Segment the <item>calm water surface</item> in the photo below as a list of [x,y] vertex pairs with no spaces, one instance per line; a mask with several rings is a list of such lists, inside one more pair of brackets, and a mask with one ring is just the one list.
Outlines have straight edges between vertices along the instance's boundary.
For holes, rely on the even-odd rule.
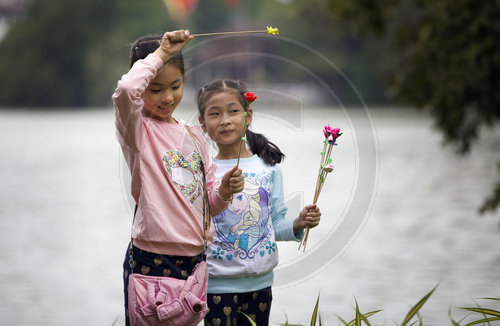
[[[290,207],[288,218],[295,218],[302,203],[311,201],[321,143],[321,127],[326,122],[342,127],[345,133],[334,153],[336,171],[327,181],[319,202],[323,215],[322,224],[311,232],[307,253],[298,253],[296,243],[280,243],[281,266],[293,264],[299,269],[309,250],[328,250],[322,242],[343,219],[357,181],[357,137],[373,134],[378,141],[377,152],[377,184],[369,214],[341,252],[335,252],[310,277],[275,287],[271,318],[272,324],[288,322],[308,324],[317,295],[321,291],[320,310],[325,325],[338,325],[337,314],[346,319],[353,318],[354,297],[364,312],[384,308],[373,320],[379,324],[392,325],[394,321],[401,322],[409,308],[439,282],[439,286],[422,311],[426,325],[449,325],[448,308],[475,304],[471,298],[500,296],[500,213],[478,216],[477,208],[496,180],[495,162],[500,158],[500,130],[487,131],[468,157],[458,158],[450,148],[441,148],[441,137],[432,130],[430,119],[411,110],[382,109],[370,111],[376,130],[353,130],[349,122],[352,111],[309,109],[299,120],[288,120],[271,110],[255,117],[254,130],[264,133],[281,146],[288,157],[282,166]],[[121,265],[130,230],[130,206],[120,149],[115,139],[112,109],[77,112],[0,112],[1,147],[0,170],[0,292],[2,325],[110,325],[115,321],[123,323]],[[192,120],[193,112],[187,111],[181,118]],[[464,314],[453,308],[451,313],[458,318]]]

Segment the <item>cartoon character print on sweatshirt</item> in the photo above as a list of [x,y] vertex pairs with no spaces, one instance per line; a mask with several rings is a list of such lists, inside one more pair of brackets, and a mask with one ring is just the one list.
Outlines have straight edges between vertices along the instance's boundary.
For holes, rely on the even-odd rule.
[[203,177],[201,169],[201,156],[196,152],[191,153],[186,159],[178,150],[174,150],[165,152],[162,159],[164,167],[172,179],[189,201],[192,206],[202,194],[202,179]]
[[219,252],[214,252],[216,258],[229,260],[236,255],[241,259],[252,259],[258,254],[262,255],[266,246],[270,241],[271,233],[269,229],[273,225],[270,222],[270,211],[269,195],[270,189],[265,186],[269,185],[269,173],[266,173],[258,175],[245,173],[245,186],[242,192],[233,195],[232,201],[224,212],[215,218],[215,227],[220,245]]

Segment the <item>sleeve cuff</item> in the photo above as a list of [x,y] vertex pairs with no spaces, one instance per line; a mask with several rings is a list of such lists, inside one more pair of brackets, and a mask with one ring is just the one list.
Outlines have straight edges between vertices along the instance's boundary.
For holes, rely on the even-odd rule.
[[210,193],[209,199],[212,217],[217,215],[224,211],[228,206],[230,202],[230,200],[226,201],[222,200],[218,194],[218,190],[215,190]]

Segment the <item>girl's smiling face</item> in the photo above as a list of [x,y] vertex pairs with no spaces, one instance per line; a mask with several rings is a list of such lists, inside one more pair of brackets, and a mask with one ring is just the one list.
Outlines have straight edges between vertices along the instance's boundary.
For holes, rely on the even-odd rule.
[[171,123],[176,123],[172,115],[182,98],[183,94],[183,77],[181,72],[176,66],[167,64],[162,67],[158,72],[155,78],[151,80],[142,97],[144,103],[144,107],[148,114],[154,118],[163,121]]
[[[205,105],[204,120],[206,130],[211,139],[215,141],[218,146],[239,146],[240,141],[245,129],[244,123],[245,119],[245,111],[239,100],[239,93],[235,90],[228,89],[218,92],[209,97]],[[250,108],[247,112],[246,122],[247,126],[252,122],[252,111]]]

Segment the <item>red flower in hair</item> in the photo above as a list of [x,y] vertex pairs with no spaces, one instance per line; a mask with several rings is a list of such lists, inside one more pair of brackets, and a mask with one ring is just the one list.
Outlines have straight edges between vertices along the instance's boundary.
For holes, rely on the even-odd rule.
[[248,104],[250,104],[256,100],[257,99],[257,95],[255,93],[251,92],[246,92],[244,95],[245,98]]

